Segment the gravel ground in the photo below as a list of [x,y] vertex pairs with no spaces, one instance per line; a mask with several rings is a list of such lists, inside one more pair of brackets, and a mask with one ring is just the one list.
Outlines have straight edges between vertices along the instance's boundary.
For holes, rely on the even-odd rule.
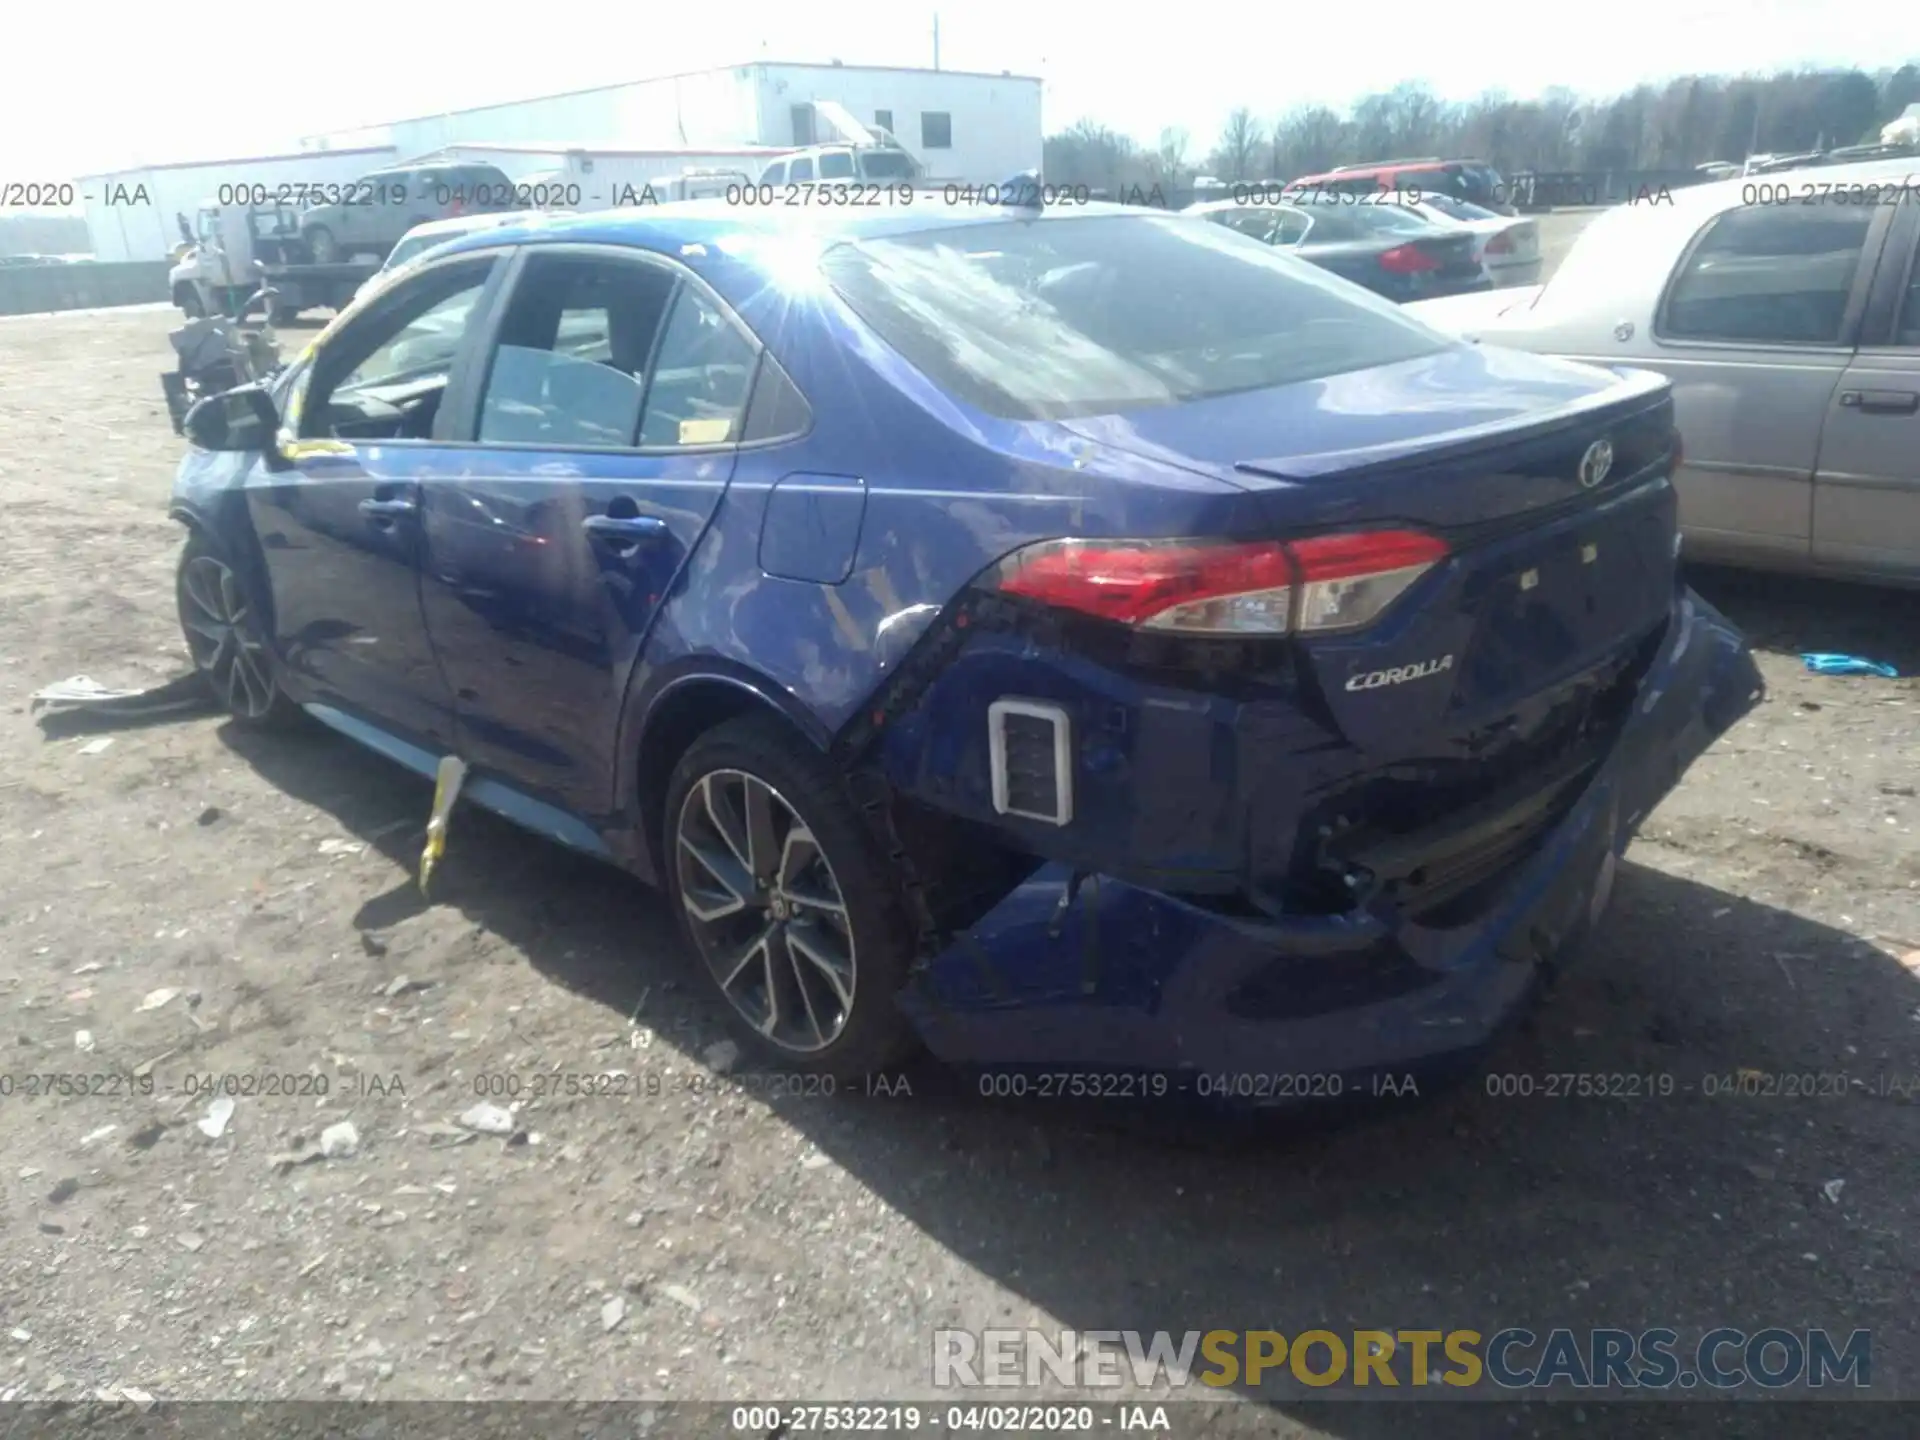
[[[1761,645],[1772,697],[1710,752],[1645,827],[1585,961],[1488,1068],[1536,1079],[1558,1072],[1673,1076],[1666,1099],[1494,1098],[1481,1083],[1346,1125],[1201,1144],[1032,1105],[986,1105],[920,1073],[914,1097],[771,1098],[698,1089],[722,1030],[657,900],[633,883],[476,813],[462,813],[432,906],[411,887],[429,788],[325,732],[262,740],[202,716],[94,735],[44,734],[26,710],[32,689],[80,671],[112,684],[159,682],[182,669],[170,588],[180,535],[162,511],[177,453],[157,389],[170,313],[136,311],[0,320],[0,1006],[0,1072],[104,1074],[109,1093],[0,1098],[0,1398],[86,1395],[124,1384],[163,1398],[932,1397],[929,1334],[935,1327],[1212,1328],[1813,1325],[1874,1330],[1874,1390],[1916,1391],[1916,1114],[1920,1080],[1920,682],[1810,677],[1793,658],[1801,648],[1858,649],[1920,672],[1920,596],[1704,573],[1697,580]],[[483,1090],[619,1069],[657,1096],[562,1094],[521,1106],[504,1138],[458,1127]],[[1286,1402],[1287,1432],[1359,1436],[1444,1433],[1394,1407]],[[1737,1070],[1850,1076],[1843,1095],[1707,1098],[1702,1082]],[[327,1077],[329,1094],[241,1094],[222,1128],[189,1082],[206,1075]],[[1451,1407],[1450,1433],[1538,1434],[1575,1423],[1574,1408]],[[1822,1435],[1895,1419],[1892,1406],[1793,1407]]]

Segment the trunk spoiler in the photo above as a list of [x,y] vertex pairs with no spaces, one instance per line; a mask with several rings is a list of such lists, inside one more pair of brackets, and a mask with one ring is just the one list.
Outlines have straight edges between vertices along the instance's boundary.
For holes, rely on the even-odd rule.
[[1611,409],[1620,409],[1623,421],[1665,402],[1671,383],[1663,376],[1643,370],[1621,369],[1612,371],[1622,383],[1535,416],[1520,425],[1508,419],[1390,443],[1272,459],[1251,459],[1234,463],[1235,472],[1284,481],[1316,481],[1385,468],[1410,459],[1425,463],[1445,460],[1494,440],[1504,442],[1530,439]]

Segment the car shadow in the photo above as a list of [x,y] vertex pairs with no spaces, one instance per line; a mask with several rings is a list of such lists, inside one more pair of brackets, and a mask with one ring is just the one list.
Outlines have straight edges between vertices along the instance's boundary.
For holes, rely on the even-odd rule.
[[1920,675],[1920,592],[1834,580],[1690,565],[1686,578],[1700,593],[1739,626],[1755,649],[1797,656],[1815,652],[1845,653],[1892,664],[1901,676]]
[[[1466,1084],[1326,1127],[1309,1116],[1219,1131],[1195,1116],[1144,1128],[1121,1110],[1097,1116],[1036,1102],[989,1102],[930,1062],[907,1072],[914,1093],[765,1102],[881,1200],[989,1281],[1073,1330],[1476,1330],[1670,1326],[1689,1339],[1714,1326],[1872,1329],[1877,1390],[1916,1347],[1909,1287],[1920,1245],[1890,1221],[1910,1189],[1912,1099],[1890,1094],[1712,1094],[1776,1075],[1911,1076],[1920,984],[1890,956],[1801,916],[1631,862],[1623,866],[1610,912],[1573,969]],[[632,880],[477,811],[462,810],[434,899],[520,949],[545,976],[626,1018],[644,1002],[646,1024],[692,1059],[727,1032],[659,898]],[[1287,1377],[1237,1392],[1272,1407],[1269,1435],[1299,1425],[1353,1440],[1422,1435],[1885,1434],[1891,1407],[1867,1404],[1714,1407],[1594,1403],[1559,1387],[1553,1403],[1325,1400]],[[396,885],[368,899],[354,921],[369,936],[419,910],[412,874],[431,786],[325,732],[266,737],[226,727],[225,741],[275,787],[324,809],[396,864]],[[1558,1077],[1589,1076],[1613,1098],[1583,1098]],[[1844,1203],[1823,1187],[1845,1177]]]

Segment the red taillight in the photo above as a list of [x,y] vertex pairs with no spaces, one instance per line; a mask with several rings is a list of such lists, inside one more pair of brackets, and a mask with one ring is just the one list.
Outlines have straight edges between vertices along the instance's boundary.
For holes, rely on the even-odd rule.
[[1415,274],[1432,272],[1441,268],[1441,262],[1415,244],[1406,244],[1386,251],[1378,257],[1378,262],[1383,269],[1395,274]]
[[1411,531],[1376,531],[1323,536],[1289,542],[1209,544],[1180,541],[1047,541],[1016,552],[997,566],[989,581],[999,591],[1143,629],[1215,636],[1271,636],[1344,630],[1370,623],[1448,551],[1444,541]]

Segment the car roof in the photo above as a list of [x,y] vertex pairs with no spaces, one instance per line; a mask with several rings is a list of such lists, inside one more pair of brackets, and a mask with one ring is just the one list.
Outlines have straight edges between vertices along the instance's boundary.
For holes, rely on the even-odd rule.
[[947,202],[944,191],[913,191],[910,202],[887,196],[879,205],[746,205],[719,198],[677,201],[579,213],[549,213],[505,227],[505,233],[465,236],[450,245],[449,251],[507,243],[577,243],[622,245],[672,251],[736,239],[802,232],[842,241],[934,231],[1014,220],[1042,223],[1104,216],[1167,217],[1173,211],[1103,202],[1054,206],[1037,213],[1010,207]]
[[426,222],[410,228],[402,239],[442,234],[456,235],[506,224],[531,223],[544,212],[530,210],[510,212],[481,212]]

